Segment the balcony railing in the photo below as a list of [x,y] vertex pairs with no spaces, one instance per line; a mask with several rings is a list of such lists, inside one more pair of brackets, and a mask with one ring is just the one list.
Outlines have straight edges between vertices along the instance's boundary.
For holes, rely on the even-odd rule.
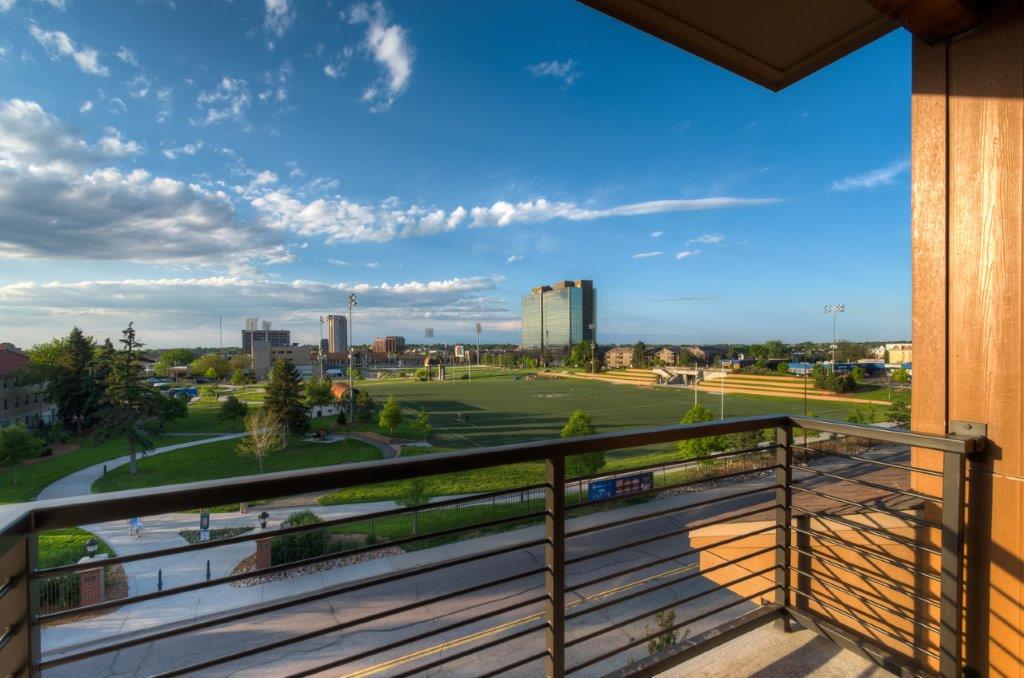
[[[6,674],[85,673],[91,660],[141,648],[161,648],[162,663],[138,671],[163,675],[230,672],[249,662],[282,661],[280,652],[292,652],[275,674],[306,675],[322,672],[409,675],[441,667],[481,676],[520,671],[559,676],[581,672],[653,675],[771,621],[798,622],[890,668],[960,675],[963,668],[964,509],[967,465],[985,446],[981,436],[937,436],[780,415],[671,426],[90,496],[9,506],[0,510],[0,669]],[[178,583],[120,598],[73,605],[41,595],[53,581],[97,570],[95,561],[42,569],[38,565],[38,534],[54,529],[466,471],[542,461],[545,482],[427,504],[337,517],[313,524],[240,534],[223,539],[107,558],[102,568],[297,535],[358,527],[368,540],[289,561]],[[59,623],[181,601],[186,594],[268,578],[394,547],[445,544],[412,563],[354,579],[342,577],[315,590],[127,630],[62,647],[44,647],[42,633],[60,633]],[[627,475],[661,468],[656,486],[635,487],[626,495],[588,497],[587,486],[610,473],[566,480],[566,458],[574,455],[773,429],[773,440],[740,449],[629,469]],[[489,507],[461,523],[431,519],[454,508]],[[415,514],[424,531],[380,529]],[[493,535],[512,528],[505,541],[451,541],[468,536]],[[331,616],[315,607],[330,601]]]

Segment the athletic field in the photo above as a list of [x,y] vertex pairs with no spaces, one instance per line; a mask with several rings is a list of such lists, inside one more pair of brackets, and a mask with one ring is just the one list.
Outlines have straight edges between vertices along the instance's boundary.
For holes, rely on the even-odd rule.
[[[592,416],[598,432],[676,423],[694,402],[693,390],[686,389],[648,388],[579,380],[514,380],[510,378],[492,378],[472,381],[458,380],[441,382],[367,381],[359,383],[379,402],[391,394],[401,403],[407,421],[423,406],[429,412],[433,430],[431,441],[437,447],[456,448],[497,445],[558,436],[571,412],[579,408]],[[803,399],[740,395],[725,395],[726,418],[771,413],[803,414]],[[809,414],[823,418],[845,420],[855,407],[844,403],[810,400],[808,406]],[[699,401],[717,416],[720,411],[720,395],[700,392]],[[468,421],[458,421],[461,412]],[[875,408],[880,416],[884,408]]]

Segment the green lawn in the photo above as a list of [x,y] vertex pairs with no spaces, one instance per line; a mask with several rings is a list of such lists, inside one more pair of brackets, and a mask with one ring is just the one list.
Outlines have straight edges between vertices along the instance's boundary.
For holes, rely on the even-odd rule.
[[[131,476],[127,466],[118,467],[93,484],[92,492],[107,492],[257,474],[259,470],[256,462],[250,458],[243,458],[237,454],[235,439],[182,449],[140,460],[137,474]],[[299,439],[290,443],[289,447],[268,457],[263,464],[265,473],[379,459],[379,450],[359,441],[346,441],[331,443],[307,442]]]
[[[39,549],[39,567],[44,568],[56,567],[76,563],[86,555],[85,543],[96,535],[79,528],[64,528],[40,533],[38,541]],[[111,555],[115,555],[112,549],[101,539],[97,538],[99,544],[98,553]]]
[[[244,420],[240,418],[233,421],[221,419],[219,415],[221,402],[213,398],[205,398],[205,397],[189,404],[189,416],[184,419],[171,422],[165,429],[169,432],[186,432],[219,434],[244,431]],[[249,404],[250,410],[258,406],[251,402]]]
[[[81,469],[128,454],[127,443],[121,439],[111,440],[94,447],[90,436],[74,437],[71,441],[79,443],[80,448],[71,453],[27,465],[4,469],[0,474],[0,503],[9,503],[31,501],[48,485],[63,477]],[[182,438],[153,439],[154,445],[171,444],[183,442]]]

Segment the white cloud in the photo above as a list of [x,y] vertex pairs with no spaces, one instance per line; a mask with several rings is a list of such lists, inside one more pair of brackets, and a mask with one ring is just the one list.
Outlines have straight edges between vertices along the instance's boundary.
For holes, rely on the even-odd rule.
[[[65,0],[36,0],[36,2],[47,4],[59,10],[66,10]],[[12,9],[18,0],[0,0],[0,12],[6,12]]]
[[151,82],[145,74],[138,74],[129,81],[126,85],[130,97],[135,98],[143,98],[147,97],[151,87]]
[[79,108],[79,113],[85,113],[90,112],[93,108],[93,104],[91,100],[85,100]]
[[725,240],[725,236],[721,234],[703,234],[689,240],[687,244],[717,244],[722,242]]
[[276,73],[272,73],[269,71],[264,72],[263,77],[264,83],[268,85],[268,88],[260,92],[258,96],[261,101],[267,101],[274,100],[278,102],[284,102],[287,98],[287,84],[294,71],[294,67],[289,60],[285,60],[281,65]]
[[120,159],[142,153],[142,145],[123,138],[119,131],[110,127],[97,143],[90,144],[35,102],[16,100],[0,101],[0,230],[0,257],[21,258],[125,260],[183,264],[241,265],[251,261],[278,262],[292,258],[276,233],[259,223],[240,220],[227,194],[170,178],[153,175],[143,169],[123,170],[113,165]]
[[375,261],[370,261],[365,264],[366,268],[376,269],[381,267],[380,263]]
[[649,252],[638,253],[631,256],[634,259],[639,259],[650,258],[660,256],[664,253],[661,251],[651,251]]
[[391,23],[383,3],[378,0],[371,5],[362,3],[354,6],[349,13],[350,24],[367,24],[363,46],[377,63],[383,66],[386,72],[373,84],[364,90],[362,100],[370,105],[370,110],[376,112],[387,110],[405,89],[411,77],[414,52],[408,38],[408,32],[399,24]]
[[480,206],[469,209],[460,206],[450,211],[414,205],[403,207],[397,198],[390,198],[376,205],[358,203],[339,197],[313,199],[306,203],[286,188],[282,187],[255,195],[251,203],[256,210],[267,217],[274,228],[291,231],[304,236],[326,236],[326,242],[386,242],[397,238],[430,235],[452,231],[467,223],[471,228],[504,227],[517,223],[541,223],[553,220],[585,221],[617,216],[624,217],[678,211],[714,209],[774,203],[775,199],[710,198],[683,200],[663,200],[629,204],[602,209],[583,208],[572,202],[552,203],[542,198],[532,201],[513,204],[505,201],[499,201],[488,207]]
[[144,152],[144,147],[136,141],[124,141],[119,130],[112,127],[105,128],[106,136],[100,139],[98,145],[100,150],[106,155],[112,158],[117,158],[138,155]]
[[501,200],[488,207],[476,207],[471,210],[472,227],[503,227],[517,222],[528,223],[543,222],[558,218],[574,221],[586,221],[611,217],[625,217],[674,212],[730,208],[735,207],[774,204],[778,199],[752,199],[728,197],[713,197],[694,199],[658,200],[628,204],[602,209],[584,208],[573,202],[550,202],[543,198],[514,204]]
[[114,97],[109,100],[109,108],[112,114],[118,115],[127,111],[127,107],[124,101],[118,97]]
[[207,91],[201,91],[197,97],[197,105],[204,113],[204,117],[200,120],[191,122],[195,124],[207,125],[214,124],[227,120],[244,123],[246,114],[251,104],[251,97],[248,83],[243,79],[236,79],[224,76],[214,89]]
[[684,259],[698,254],[702,251],[699,248],[694,250],[686,250],[678,252],[674,257],[678,260]]
[[655,239],[660,238],[663,234],[664,236],[664,231],[654,231],[650,233],[650,237]]
[[78,50],[72,39],[65,33],[61,31],[44,31],[34,24],[30,24],[29,31],[31,35],[46,51],[55,62],[63,57],[70,57],[83,72],[94,75],[103,76],[109,75],[109,70],[100,64],[98,58],[98,52],[94,49],[83,46]]
[[407,281],[373,284],[358,281],[335,283],[307,280],[277,281],[249,274],[200,277],[100,279],[69,282],[19,282],[0,286],[0,318],[29,337],[51,336],[54,324],[81,324],[87,332],[99,336],[115,335],[132,319],[145,342],[152,346],[195,343],[197,331],[216,338],[218,319],[223,315],[226,329],[233,318],[240,328],[243,318],[256,315],[273,318],[276,325],[291,328],[294,341],[314,341],[319,330],[318,318],[325,308],[332,308],[350,292],[358,294],[361,331],[369,333],[421,328],[424,321],[437,328],[463,326],[469,321],[482,320],[492,327],[515,318],[505,301],[491,295],[503,279],[496,276],[461,277],[431,281]]
[[910,169],[910,159],[901,159],[893,162],[883,167],[869,171],[863,174],[846,177],[831,184],[831,190],[843,192],[860,189],[872,189],[877,187],[894,185],[898,177]]
[[350,265],[349,262],[342,260],[332,258],[328,259],[328,263],[337,266],[342,267],[346,267]]
[[523,259],[523,257],[518,255],[511,255],[507,258],[506,263],[510,263],[508,264],[514,263]]
[[265,8],[264,28],[269,37],[267,44],[268,48],[273,49],[275,45],[274,39],[281,39],[293,24],[296,18],[296,13],[288,0],[264,0]]
[[541,62],[529,65],[527,68],[535,77],[551,77],[562,81],[565,87],[572,86],[581,74],[576,68],[576,62],[572,59],[568,59],[564,61],[555,61]]
[[323,68],[325,75],[332,79],[336,79],[340,77],[341,73],[340,69],[335,65],[330,63],[326,63]]
[[193,156],[204,147],[204,143],[201,139],[193,143],[186,144],[180,147],[168,148],[163,149],[162,154],[167,158],[173,160],[184,155]]
[[140,67],[140,63],[137,58],[134,52],[125,46],[120,46],[116,54],[117,58],[129,65],[136,67]]
[[156,118],[157,122],[164,122],[170,117],[172,108],[172,91],[165,87],[157,90],[155,95],[159,104],[159,109]]

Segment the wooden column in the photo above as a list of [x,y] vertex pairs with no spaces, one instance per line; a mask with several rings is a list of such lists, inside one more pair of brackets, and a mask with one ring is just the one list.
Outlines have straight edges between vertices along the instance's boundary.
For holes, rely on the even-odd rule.
[[[1024,481],[1024,429],[1022,304],[1022,206],[1024,202],[1024,17],[1018,14],[946,46],[930,47],[915,39],[913,51],[912,149],[913,327],[913,429],[924,432],[946,434],[950,420],[986,422],[991,445],[985,462],[969,479],[970,506],[967,531],[966,664],[986,675],[1024,675],[1022,632],[1022,584],[1024,549],[1021,492]],[[915,449],[914,464],[941,469],[940,455]],[[914,485],[931,494],[940,495],[938,480],[918,476]]]

